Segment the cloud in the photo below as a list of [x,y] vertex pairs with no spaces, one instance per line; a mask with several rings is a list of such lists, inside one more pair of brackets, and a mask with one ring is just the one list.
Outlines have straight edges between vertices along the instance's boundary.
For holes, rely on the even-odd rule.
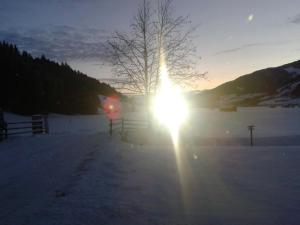
[[283,45],[292,42],[299,41],[300,39],[300,38],[294,38],[296,39],[283,40],[279,41],[267,42],[261,42],[251,43],[245,44],[235,48],[227,49],[217,52],[214,54],[212,55],[215,56],[221,55],[225,54],[232,53],[244,50],[250,48],[260,46],[268,46],[279,45]]
[[295,24],[300,24],[300,14],[297,15],[292,18],[289,18],[289,22]]
[[103,57],[103,44],[107,37],[106,35],[106,31],[100,29],[86,28],[75,28],[71,26],[52,26],[46,29],[40,29],[20,30],[12,29],[0,30],[0,39],[17,45],[21,49],[27,51],[35,56],[39,56],[43,54],[52,59],[60,61],[64,61],[81,60],[85,61],[92,60],[101,60]]
[[234,48],[223,50],[215,53],[214,55],[220,55],[224,54],[231,53],[243,50],[247,48],[255,47],[256,46],[261,46],[266,44],[268,44],[263,42],[259,42],[257,43],[253,43],[245,44],[241,46]]

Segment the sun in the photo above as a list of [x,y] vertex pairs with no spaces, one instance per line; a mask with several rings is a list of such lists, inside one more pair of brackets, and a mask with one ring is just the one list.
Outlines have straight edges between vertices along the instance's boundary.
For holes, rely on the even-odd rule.
[[181,92],[180,88],[174,85],[169,78],[167,68],[165,64],[162,64],[160,71],[160,85],[156,95],[155,95],[153,103],[153,112],[156,119],[162,124],[168,128],[172,137],[174,144],[178,142],[178,135],[180,127],[186,119],[188,114],[188,109],[187,104]]

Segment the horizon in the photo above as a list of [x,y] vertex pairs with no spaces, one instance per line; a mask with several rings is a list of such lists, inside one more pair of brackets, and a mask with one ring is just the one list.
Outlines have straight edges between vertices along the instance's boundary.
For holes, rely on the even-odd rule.
[[[293,63],[300,61],[300,59],[295,61],[294,61],[283,64],[270,67],[268,67],[260,69],[250,72],[247,74],[243,74],[236,77],[230,80],[225,81],[213,87],[201,89],[183,90],[182,92],[187,94],[190,93],[200,92],[204,91],[211,90],[229,82],[231,82],[239,78],[247,75],[251,75],[253,73],[266,69],[270,69],[280,67]],[[101,83],[105,83],[110,85],[108,80],[106,82],[107,78],[99,78],[91,76],[88,75],[90,74],[86,74],[82,71],[76,69],[71,65],[67,63],[67,65],[70,66],[72,70],[77,71],[89,77],[94,78],[100,82]],[[145,96],[142,93],[138,94],[123,92],[119,92],[126,96]],[[46,57],[46,59],[51,61],[52,62],[62,64],[63,64],[67,62],[60,62],[54,59],[51,59]],[[10,44],[16,46],[19,51],[21,50],[21,51],[20,53],[22,53],[22,51],[25,51],[27,53],[29,53],[25,50],[23,50],[22,50],[16,45],[13,43],[6,42],[6,44]],[[45,56],[46,55],[42,55],[38,56],[32,56],[35,58],[41,58]]]
[[[189,15],[193,25],[199,25],[194,38],[197,49],[197,57],[201,57],[198,63],[199,70],[207,73],[208,80],[200,80],[198,90],[210,89],[243,75],[262,69],[279,66],[299,60],[299,53],[300,49],[298,43],[300,39],[300,13],[296,6],[300,6],[300,2],[294,0],[286,1],[253,1],[249,2],[243,1],[223,1],[201,2],[190,0],[184,3],[174,0],[174,11],[176,15]],[[43,55],[52,60],[60,62],[67,62],[71,67],[99,80],[113,78],[110,67],[103,64],[102,53],[102,43],[106,41],[112,32],[119,30],[127,32],[140,1],[136,0],[130,0],[125,2],[109,1],[97,1],[93,0],[85,1],[41,1],[31,0],[25,3],[21,2],[4,0],[1,7],[0,16],[1,20],[0,39],[17,45],[20,50],[26,50],[35,57]],[[231,6],[235,6],[237,10],[233,12]]]

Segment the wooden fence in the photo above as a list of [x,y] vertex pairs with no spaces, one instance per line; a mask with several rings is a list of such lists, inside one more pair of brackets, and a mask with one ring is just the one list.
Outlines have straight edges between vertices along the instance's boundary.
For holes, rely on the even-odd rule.
[[[127,139],[127,131],[132,130],[144,129],[148,129],[150,128],[150,124],[148,120],[136,119],[126,119],[122,118],[122,119],[109,120],[109,135],[112,136],[113,136],[114,133],[117,133],[121,135],[122,139]],[[253,135],[253,131],[255,127],[254,125],[250,125],[249,124],[248,129],[250,133],[250,146],[254,146],[254,144],[253,139],[254,139]]]
[[128,130],[145,129],[149,128],[149,123],[147,120],[137,119],[126,119],[122,118],[122,119],[109,120],[109,133],[111,137],[113,134],[114,133],[119,133],[122,135],[128,131]]
[[0,123],[0,141],[9,137],[10,136],[28,134],[36,134],[49,133],[49,130],[48,119],[47,115],[33,115],[31,120],[24,121],[8,122],[4,121],[4,118]]

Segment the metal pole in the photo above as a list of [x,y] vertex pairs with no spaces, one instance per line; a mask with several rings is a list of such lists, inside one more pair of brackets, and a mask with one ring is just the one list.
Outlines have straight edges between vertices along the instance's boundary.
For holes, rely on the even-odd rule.
[[254,125],[250,125],[249,127],[248,125],[248,128],[250,132],[250,146],[252,147],[254,145],[253,142],[253,131],[255,126]]
[[250,133],[250,143],[252,147],[253,145],[253,130],[251,128]]

